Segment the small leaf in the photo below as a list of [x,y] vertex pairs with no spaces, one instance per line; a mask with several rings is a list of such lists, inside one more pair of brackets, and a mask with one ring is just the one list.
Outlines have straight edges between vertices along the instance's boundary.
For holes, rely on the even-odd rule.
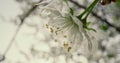
[[120,5],[120,0],[116,0],[116,3],[119,7]]
[[108,30],[108,26],[107,25],[103,25],[100,27],[103,31],[107,31]]

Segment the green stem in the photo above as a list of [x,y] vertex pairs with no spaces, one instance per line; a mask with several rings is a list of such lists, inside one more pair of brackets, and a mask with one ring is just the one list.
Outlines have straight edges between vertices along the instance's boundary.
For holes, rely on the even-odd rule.
[[[92,10],[95,6],[99,0],[97,0],[93,1],[93,2],[83,13],[78,16],[78,18],[82,20],[82,19],[86,19],[91,12]],[[87,15],[85,17],[85,18],[82,16]],[[86,13],[87,13],[88,14],[86,14]]]
[[92,11],[95,6],[99,0],[95,0],[93,3],[92,5],[91,3],[91,8],[89,9],[87,14],[86,14],[85,18],[89,17],[88,16]]

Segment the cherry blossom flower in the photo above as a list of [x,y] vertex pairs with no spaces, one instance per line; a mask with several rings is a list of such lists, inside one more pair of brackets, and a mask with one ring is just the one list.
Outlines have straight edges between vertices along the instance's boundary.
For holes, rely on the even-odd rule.
[[[62,44],[66,51],[69,52],[73,52],[77,50],[78,50],[81,45],[83,41],[83,36],[87,36],[86,33],[84,33],[85,30],[83,29],[83,25],[81,21],[75,16],[70,14],[69,12],[70,10],[67,4],[65,4],[64,0],[52,0],[54,1],[50,2],[51,3],[43,7],[40,7],[40,16],[45,17],[43,18],[48,20],[48,21],[45,25],[47,29],[49,29],[51,33],[55,36],[54,39],[55,37],[55,42],[60,42],[60,44]],[[89,45],[89,47],[92,47],[92,45]],[[89,44],[92,42],[90,41],[88,44]]]

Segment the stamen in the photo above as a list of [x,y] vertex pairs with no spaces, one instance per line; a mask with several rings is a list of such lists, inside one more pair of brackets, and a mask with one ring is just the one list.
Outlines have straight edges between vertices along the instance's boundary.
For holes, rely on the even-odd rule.
[[53,28],[50,28],[50,32],[54,33],[52,32],[54,32]]
[[65,48],[67,48],[69,44],[67,43],[65,43],[63,44]]
[[72,48],[73,47],[68,47],[68,53]]
[[58,33],[58,31],[55,31],[56,36]]
[[48,24],[46,24],[46,28],[49,28]]
[[59,40],[56,39],[53,41],[57,42]]
[[61,28],[57,27],[57,31],[58,30]]
[[62,36],[65,38],[67,38],[67,35]]

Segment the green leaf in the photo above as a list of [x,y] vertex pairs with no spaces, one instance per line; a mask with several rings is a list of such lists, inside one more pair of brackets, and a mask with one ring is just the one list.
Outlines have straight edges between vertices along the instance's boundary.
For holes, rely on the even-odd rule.
[[120,0],[116,0],[116,5],[119,6],[120,6]]
[[101,25],[101,27],[100,27],[103,31],[107,31],[108,30],[108,26],[106,25]]

